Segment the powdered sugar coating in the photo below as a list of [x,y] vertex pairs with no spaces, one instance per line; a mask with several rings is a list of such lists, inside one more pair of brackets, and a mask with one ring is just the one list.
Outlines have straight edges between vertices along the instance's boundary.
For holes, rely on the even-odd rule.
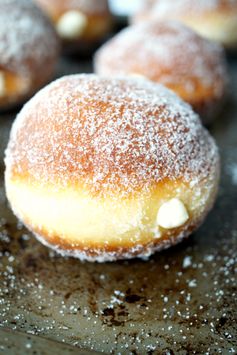
[[24,75],[39,75],[38,70],[42,71],[47,64],[58,51],[58,41],[54,30],[49,21],[35,5],[31,0],[1,0],[0,5],[0,66],[10,71]]
[[201,182],[208,183],[216,170],[219,160],[217,147],[207,131],[203,128],[199,119],[192,109],[174,94],[162,86],[146,81],[121,78],[111,79],[89,75],[74,75],[61,78],[42,90],[26,104],[14,123],[6,155],[7,176],[13,178],[28,178],[30,182],[46,185],[51,184],[54,189],[82,185],[93,194],[104,196],[128,196],[138,190],[149,189],[164,179],[180,179],[191,184]]
[[[162,22],[154,21],[153,22],[145,23],[127,28],[114,37],[99,50],[95,58],[95,66],[97,73],[107,75],[122,75],[136,73],[141,74],[153,81],[157,81],[174,89],[182,87],[177,92],[183,97],[189,99],[187,94],[182,95],[182,92],[187,92],[198,97],[198,92],[203,90],[210,90],[212,99],[219,99],[223,97],[225,91],[227,78],[227,72],[225,58],[223,50],[219,45],[201,37],[185,26],[177,22],[171,21]],[[196,100],[204,100],[202,92],[201,99]]]

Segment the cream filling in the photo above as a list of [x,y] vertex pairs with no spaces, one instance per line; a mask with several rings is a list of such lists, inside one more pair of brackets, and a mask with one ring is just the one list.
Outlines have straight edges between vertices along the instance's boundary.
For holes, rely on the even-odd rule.
[[187,211],[184,205],[180,199],[176,198],[173,198],[168,201],[162,204],[158,211],[157,218],[157,224],[163,228],[168,229],[170,229],[182,226],[189,218],[188,212]]
[[64,13],[60,18],[56,26],[57,31],[60,36],[66,39],[74,39],[81,36],[84,32],[86,27],[87,27],[88,21],[87,16],[82,13],[82,12],[74,10]]

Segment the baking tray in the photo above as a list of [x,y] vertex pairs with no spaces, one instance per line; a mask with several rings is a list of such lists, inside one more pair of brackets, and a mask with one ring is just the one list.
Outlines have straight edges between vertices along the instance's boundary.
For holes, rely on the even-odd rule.
[[[93,264],[59,256],[39,243],[16,219],[10,210],[5,197],[3,181],[4,164],[2,159],[7,142],[10,128],[16,112],[0,115],[0,152],[1,156],[0,217],[0,353],[9,354],[79,354],[79,347],[85,355],[93,351],[116,354],[237,354],[237,336],[236,331],[237,311],[237,285],[236,278],[237,244],[237,61],[232,58],[229,62],[231,80],[230,87],[230,98],[222,114],[210,128],[219,145],[222,159],[222,172],[221,185],[218,198],[214,208],[201,228],[186,241],[179,245],[163,252],[158,253],[146,261],[142,260],[122,261],[115,263]],[[91,63],[87,60],[69,58],[61,60],[58,70],[58,77],[64,74],[91,71]]]

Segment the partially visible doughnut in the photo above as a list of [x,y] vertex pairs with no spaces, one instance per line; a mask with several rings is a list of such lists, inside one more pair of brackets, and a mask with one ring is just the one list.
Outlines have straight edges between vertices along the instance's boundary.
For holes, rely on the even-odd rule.
[[222,44],[228,48],[237,48],[237,0],[200,0],[196,1],[190,0],[143,0],[143,5],[137,13],[133,16],[132,21],[134,23],[150,20],[155,18],[166,21],[167,20],[179,20],[194,30],[201,35]]
[[37,0],[37,2],[41,7],[49,16],[52,20],[59,35],[67,44],[74,44],[74,47],[70,47],[73,49],[77,49],[77,45],[87,45],[101,40],[107,35],[111,28],[111,15],[109,11],[107,0]]
[[213,204],[217,191],[219,176],[219,156],[216,144],[191,108],[168,89],[152,82],[133,79],[111,79],[88,75],[74,75],[59,79],[42,90],[26,104],[17,117],[12,129],[5,159],[6,169],[5,175],[6,191],[13,211],[26,226],[45,244],[55,249],[62,254],[92,261],[104,261],[141,256],[147,256],[156,251],[177,243],[199,227]]
[[21,101],[29,97],[49,80],[53,73],[58,55],[59,49],[59,42],[56,34],[48,19],[44,15],[39,8],[35,6],[33,2],[29,0],[1,0],[0,3],[0,109],[5,109],[13,105],[21,103]]
[[223,49],[217,44],[203,38],[198,35],[189,28],[177,22],[171,21],[161,22],[153,19],[153,21],[126,28],[110,40],[99,49],[95,56],[94,64],[96,73],[103,75],[115,76],[118,75],[137,75],[162,84],[173,90],[183,99],[192,105],[195,111],[198,112],[205,123],[209,123],[216,115],[222,106],[226,93],[228,77],[225,57]]

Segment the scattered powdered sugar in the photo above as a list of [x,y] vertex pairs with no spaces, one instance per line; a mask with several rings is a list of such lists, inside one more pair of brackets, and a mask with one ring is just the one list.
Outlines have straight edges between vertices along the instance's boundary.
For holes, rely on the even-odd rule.
[[[9,234],[9,241],[0,243],[0,316],[1,326],[13,330],[61,341],[82,349],[86,348],[108,354],[152,354],[170,354],[179,353],[180,349],[188,348],[190,354],[236,354],[236,329],[234,321],[236,317],[236,230],[232,223],[223,229],[223,219],[217,226],[212,242],[217,242],[216,246],[206,243],[206,238],[199,235],[195,242],[172,251],[160,254],[146,262],[135,260],[131,263],[126,261],[111,265],[92,265],[54,256],[31,238],[26,242],[21,238],[24,230],[18,230],[6,221],[0,221],[0,233]],[[34,338],[30,337],[23,344],[23,348],[36,349]],[[192,264],[183,270],[183,260],[187,257],[192,258]],[[2,335],[0,349],[10,351]],[[233,219],[234,211],[225,223]],[[225,238],[228,230],[230,237]]]
[[74,75],[59,79],[42,90],[26,104],[14,123],[9,144],[6,153],[6,173],[18,176],[28,176],[31,180],[43,185],[52,184],[52,188],[83,185],[92,194],[116,196],[118,192],[122,197],[141,189],[147,190],[163,179],[181,179],[188,183],[204,182],[210,189],[218,172],[219,155],[216,145],[205,128],[203,128],[198,117],[191,108],[170,91],[162,86],[147,81],[121,78],[111,79],[89,75]]
[[95,56],[95,66],[97,73],[107,75],[140,74],[151,80],[156,81],[173,88],[182,86],[184,92],[190,92],[195,94],[200,87],[210,89],[216,99],[222,97],[226,84],[227,72],[225,59],[223,50],[219,45],[201,37],[185,26],[180,23],[172,21],[168,22],[161,22],[153,21],[148,23],[144,23],[126,28],[108,42],[102,46]]
[[0,5],[0,66],[8,70],[19,73],[23,75],[39,70],[43,70],[47,63],[48,59],[52,57],[52,53],[56,53],[58,50],[58,41],[52,26],[48,20],[38,8],[34,4],[31,0],[1,0]]
[[185,258],[183,260],[183,268],[186,268],[191,266],[192,264],[192,257],[190,256],[185,256]]

